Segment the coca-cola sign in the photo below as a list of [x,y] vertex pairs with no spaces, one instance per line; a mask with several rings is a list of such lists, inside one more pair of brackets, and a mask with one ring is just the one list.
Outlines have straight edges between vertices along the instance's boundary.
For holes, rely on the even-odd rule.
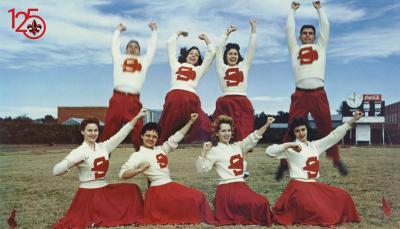
[[382,95],[380,94],[364,94],[363,97],[363,101],[381,101],[382,99]]

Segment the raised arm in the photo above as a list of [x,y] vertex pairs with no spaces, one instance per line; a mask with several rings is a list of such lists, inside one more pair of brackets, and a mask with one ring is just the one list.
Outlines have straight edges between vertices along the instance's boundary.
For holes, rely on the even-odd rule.
[[268,117],[267,120],[267,122],[260,128],[249,135],[239,143],[242,149],[242,152],[247,152],[254,147],[261,138],[268,128],[275,120],[273,117]]
[[225,44],[227,39],[231,33],[237,30],[232,24],[231,26],[227,28],[226,32],[222,35],[221,39],[217,47],[216,48],[216,60],[217,68],[218,68],[224,64],[223,56]]
[[177,32],[172,34],[168,40],[167,44],[167,48],[169,61],[170,67],[172,71],[175,69],[175,66],[177,62],[176,53],[176,42],[180,35],[181,36],[187,37],[188,35],[189,34],[185,31],[179,31]]
[[202,64],[201,64],[199,72],[199,75],[202,76],[207,72],[214,58],[215,53],[216,51],[214,46],[206,34],[200,34],[199,37],[200,40],[204,40],[206,44],[208,47],[205,57]]
[[212,168],[215,162],[215,160],[211,159],[207,154],[212,147],[212,143],[210,142],[205,142],[203,145],[203,149],[201,154],[198,158],[196,162],[196,169],[198,173],[209,172]]
[[323,138],[314,142],[314,144],[316,144],[319,149],[319,153],[323,152],[335,144],[339,141],[344,137],[348,130],[350,130],[352,125],[363,116],[363,112],[359,111],[356,111],[352,119],[342,125],[338,127],[330,133],[330,134]]
[[320,36],[318,40],[320,44],[324,47],[327,47],[329,38],[329,33],[330,27],[328,19],[323,9],[322,9],[320,1],[315,1],[314,0],[313,5],[316,9],[319,15],[320,23]]
[[163,148],[166,153],[168,153],[172,151],[178,147],[178,144],[184,137],[198,118],[198,114],[196,113],[192,113],[190,119],[184,127],[183,127],[173,135],[170,137],[169,137],[167,141],[163,143]]
[[300,7],[300,3],[293,1],[291,5],[291,10],[290,8],[289,14],[287,20],[286,29],[285,29],[288,46],[290,52],[297,47],[297,42],[295,32],[295,23],[294,14],[296,10]]
[[251,29],[251,33],[249,42],[246,54],[244,60],[243,60],[248,69],[250,69],[251,63],[252,65],[253,58],[255,54],[256,46],[256,21],[257,20],[253,19],[251,20],[250,21]]
[[146,62],[149,66],[152,61],[154,57],[157,44],[157,25],[155,21],[149,23],[149,27],[151,30],[152,31],[150,39],[148,43],[146,56],[145,57]]
[[111,46],[112,56],[114,60],[119,58],[121,56],[120,49],[120,33],[126,30],[126,27],[121,23],[116,27],[116,31],[115,29],[112,39],[112,43]]
[[143,108],[142,108],[136,116],[123,127],[113,136],[108,140],[102,143],[106,149],[109,153],[117,147],[126,137],[131,131],[139,119],[146,115],[147,114],[147,110]]

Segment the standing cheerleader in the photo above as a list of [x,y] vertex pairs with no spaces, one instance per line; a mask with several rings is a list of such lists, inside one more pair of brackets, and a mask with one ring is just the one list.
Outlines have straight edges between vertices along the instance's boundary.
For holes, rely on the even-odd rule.
[[171,90],[166,94],[165,102],[159,124],[163,130],[160,137],[160,142],[165,141],[174,133],[185,125],[191,113],[198,113],[199,119],[185,138],[185,142],[204,141],[210,134],[211,124],[207,116],[201,108],[201,103],[196,91],[197,85],[201,79],[208,70],[211,64],[215,54],[215,48],[211,43],[208,37],[204,34],[199,35],[199,39],[204,41],[209,46],[203,62],[199,49],[195,46],[188,49],[182,47],[178,61],[176,58],[176,40],[181,36],[188,37],[188,32],[180,31],[171,35],[167,45],[169,61],[171,70]]
[[[113,94],[109,102],[109,107],[106,114],[104,129],[99,140],[104,141],[108,139],[112,136],[126,123],[134,117],[134,115],[138,113],[142,107],[140,100],[140,93],[146,77],[147,71],[154,57],[157,43],[157,26],[155,22],[150,22],[149,27],[152,32],[148,45],[146,55],[141,55],[141,49],[138,41],[134,40],[130,40],[126,46],[126,53],[121,54],[120,49],[120,36],[121,32],[126,31],[126,27],[121,24],[118,25],[112,37],[112,55],[114,67],[113,76],[114,74],[114,89]],[[136,150],[138,150],[140,146],[140,141],[139,132],[143,125],[143,121],[140,119],[130,134],[132,144],[133,144]]]
[[241,141],[253,131],[254,127],[254,110],[250,101],[247,97],[247,85],[248,73],[255,53],[256,43],[256,20],[250,20],[251,30],[250,38],[247,52],[244,59],[240,53],[240,46],[235,43],[229,43],[225,45],[225,43],[230,34],[237,29],[233,26],[229,27],[222,37],[221,42],[216,51],[216,63],[217,71],[220,81],[220,85],[224,96],[218,98],[216,105],[216,109],[213,115],[213,119],[217,119],[221,115],[231,116],[235,124],[235,131],[234,141]]

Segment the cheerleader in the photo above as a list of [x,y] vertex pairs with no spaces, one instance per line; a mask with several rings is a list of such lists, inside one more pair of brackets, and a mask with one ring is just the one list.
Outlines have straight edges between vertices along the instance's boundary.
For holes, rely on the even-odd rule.
[[[157,44],[157,26],[155,22],[150,22],[149,27],[152,32],[149,41],[146,54],[142,56],[139,42],[135,40],[130,40],[126,46],[126,53],[121,54],[120,49],[120,33],[126,31],[126,26],[119,24],[116,29],[113,35],[111,48],[114,67],[113,73],[114,77],[114,89],[112,97],[109,102],[109,108],[106,113],[104,129],[99,139],[101,141],[105,141],[115,134],[122,126],[134,117],[134,115],[138,113],[142,107],[140,100],[140,93],[146,77],[147,71],[154,57]],[[143,125],[143,121],[139,119],[136,125],[130,135],[131,141],[137,151],[141,145],[139,133]]]
[[227,39],[232,32],[237,31],[233,25],[229,27],[222,37],[221,42],[216,51],[216,66],[221,88],[224,96],[218,98],[216,105],[216,109],[213,115],[213,119],[217,119],[221,115],[231,116],[235,124],[235,137],[234,141],[241,141],[253,131],[254,127],[254,110],[250,101],[247,97],[247,85],[248,73],[255,53],[256,43],[256,20],[250,20],[251,30],[250,38],[247,52],[244,59],[240,53],[240,46],[235,43],[229,43],[225,45]]
[[249,135],[241,141],[232,143],[234,126],[233,119],[225,115],[221,115],[213,122],[213,129],[212,142],[205,142],[202,153],[197,159],[196,166],[198,172],[209,172],[214,166],[219,178],[219,183],[217,186],[214,203],[217,225],[240,224],[247,224],[271,226],[272,222],[272,215],[267,198],[256,193],[247,186],[243,178],[247,163],[243,159],[246,153],[255,146],[270,125],[274,122],[274,118],[268,117],[267,123],[260,128]]
[[351,129],[352,124],[361,118],[364,113],[356,111],[352,119],[337,128],[324,138],[316,141],[307,142],[307,133],[309,128],[306,121],[301,118],[294,118],[289,127],[289,136],[294,141],[278,145],[277,144],[267,147],[266,154],[279,159],[287,159],[289,166],[290,180],[286,188],[275,204],[272,210],[274,214],[276,222],[283,225],[301,224],[306,225],[332,226],[349,222],[360,222],[360,218],[350,194],[339,188],[318,182],[319,172],[320,167],[319,160],[320,154],[324,152],[344,137],[347,131]]
[[[326,55],[329,38],[330,24],[320,1],[313,1],[313,5],[319,15],[320,27],[320,36],[316,37],[316,28],[312,25],[303,25],[300,29],[299,39],[302,44],[297,44],[294,13],[300,8],[300,3],[294,1],[291,5],[285,30],[292,68],[295,78],[295,91],[291,96],[288,123],[291,123],[294,117],[301,117],[306,119],[309,113],[313,116],[317,129],[318,136],[325,137],[333,130],[329,104],[326,92],[324,88],[325,82],[325,77]],[[340,157],[339,149],[337,145],[333,145],[327,150],[326,157],[332,160],[334,168],[337,168],[340,175],[345,176],[348,174],[347,167]],[[284,173],[289,169],[286,160],[281,160],[275,178],[278,181],[284,177]],[[283,142],[289,141],[287,132],[284,137]]]
[[215,54],[215,48],[207,36],[204,34],[199,35],[199,39],[204,41],[209,46],[203,62],[199,49],[195,46],[188,49],[182,47],[178,61],[176,58],[176,40],[181,36],[187,37],[188,33],[184,31],[180,31],[170,37],[167,44],[168,54],[171,71],[171,88],[166,96],[159,124],[163,130],[160,137],[160,142],[165,141],[174,133],[185,125],[191,113],[198,113],[199,119],[185,138],[185,142],[204,141],[210,134],[211,124],[207,116],[201,108],[201,103],[196,91],[197,85],[201,79],[208,70],[211,64]]
[[142,194],[139,188],[136,184],[108,184],[105,179],[109,166],[109,162],[111,151],[115,149],[126,137],[131,131],[139,119],[148,113],[145,109],[141,109],[138,114],[117,133],[108,140],[97,144],[99,120],[95,118],[87,118],[82,121],[80,129],[85,141],[79,147],[73,150],[60,162],[54,166],[53,174],[57,176],[64,174],[74,167],[79,168],[79,179],[81,183],[66,214],[57,223],[53,225],[53,228],[76,228],[99,227],[107,227],[123,225],[136,224],[142,216],[143,210],[143,199]]
[[179,143],[187,133],[198,118],[198,114],[192,113],[187,124],[168,139],[168,140],[161,145],[156,145],[159,136],[161,132],[159,125],[155,123],[147,123],[143,128],[141,132],[141,136],[143,144],[138,152],[133,153],[125,164],[121,168],[119,175],[120,179],[128,179],[141,173],[145,175],[150,182],[150,186],[145,196],[144,209],[144,218],[140,224],[198,224],[202,222],[213,223],[214,217],[208,202],[203,193],[193,188],[187,187],[172,181],[170,176],[168,154],[177,148]]

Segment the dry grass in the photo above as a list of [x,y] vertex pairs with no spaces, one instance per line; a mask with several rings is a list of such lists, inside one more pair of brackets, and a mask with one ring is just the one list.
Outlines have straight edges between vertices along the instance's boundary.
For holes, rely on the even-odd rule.
[[[12,208],[16,208],[18,228],[48,228],[65,213],[79,184],[76,169],[61,177],[52,176],[52,168],[59,161],[75,146],[70,145],[49,147],[43,146],[3,146],[0,149],[0,228],[7,228],[6,220]],[[350,147],[352,148],[341,148],[342,156],[351,171],[348,177],[340,177],[329,161],[323,159],[321,171],[322,181],[342,188],[350,192],[357,206],[363,223],[342,225],[338,228],[400,228],[400,149],[395,147],[386,148],[376,147]],[[195,160],[201,149],[199,145],[185,145],[176,151],[170,154],[170,169],[173,180],[198,189],[205,193],[211,204],[213,200],[217,181],[215,172],[200,175],[195,173]],[[248,185],[257,192],[266,196],[272,205],[282,192],[287,183],[287,179],[279,183],[274,181],[273,176],[279,161],[266,157],[263,152],[266,146],[258,146],[252,154],[248,157],[250,176],[247,180]],[[107,177],[110,184],[120,182],[117,177],[118,169],[128,157],[131,151],[131,146],[124,145],[113,152]],[[384,217],[381,202],[382,194],[391,202],[393,213],[391,217]],[[159,226],[155,228],[209,228],[209,225],[201,224],[201,225]],[[146,188],[145,178],[141,175],[129,181],[139,185],[145,194]],[[226,226],[225,228],[258,228],[255,226]],[[284,228],[275,224],[272,228]],[[295,228],[306,228],[301,225]]]

